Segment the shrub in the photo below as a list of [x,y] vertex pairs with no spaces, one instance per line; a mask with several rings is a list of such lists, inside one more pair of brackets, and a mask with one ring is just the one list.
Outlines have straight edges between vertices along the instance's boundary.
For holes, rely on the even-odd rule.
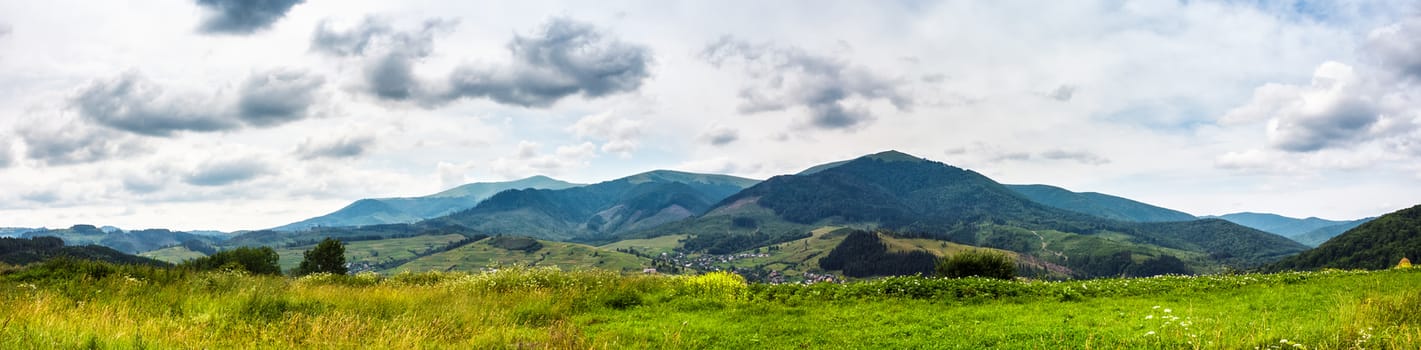
[[281,275],[279,263],[279,255],[270,247],[240,247],[235,249],[218,252],[210,256],[195,259],[185,262],[180,266],[202,271],[230,269],[240,268],[254,274]]
[[744,299],[748,293],[748,286],[744,277],[730,272],[716,271],[697,276],[680,278],[680,285],[677,289],[679,294],[706,297],[726,301],[732,301]]
[[935,270],[938,276],[953,278],[972,277],[983,277],[1001,279],[1011,279],[1015,277],[1016,267],[1014,261],[1005,254],[979,250],[970,250],[941,259]]

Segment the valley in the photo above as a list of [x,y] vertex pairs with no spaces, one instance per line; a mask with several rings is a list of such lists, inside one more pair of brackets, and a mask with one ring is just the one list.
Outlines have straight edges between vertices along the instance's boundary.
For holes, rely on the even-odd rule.
[[[194,234],[164,230],[127,231],[83,225],[61,230],[27,230],[22,237],[57,236],[72,245],[97,244],[176,264],[234,247],[275,247],[281,269],[290,271],[315,242],[327,236],[346,242],[345,258],[353,272],[481,271],[503,267],[603,268],[615,271],[689,274],[731,270],[755,282],[791,282],[862,279],[928,270],[883,270],[859,265],[821,267],[821,260],[843,246],[841,254],[869,254],[879,259],[938,259],[969,250],[997,251],[1017,260],[1019,275],[1047,279],[1061,279],[1213,273],[1257,269],[1310,247],[1270,231],[1301,237],[1309,232],[1360,225],[1372,219],[1343,222],[1245,213],[1205,218],[1101,193],[1079,193],[1048,185],[1003,185],[974,172],[894,150],[817,166],[803,172],[760,181],[721,175],[656,170],[585,186],[540,176],[504,183],[473,183],[424,197],[362,200],[336,213],[272,229],[232,234]],[[312,222],[337,223],[329,218],[386,217],[385,211],[360,211],[374,205],[385,209],[396,203],[432,215],[366,225],[302,226]],[[869,232],[874,238],[847,246],[843,239],[854,232]],[[926,266],[932,263],[903,261],[895,264]],[[532,243],[509,246],[512,239]]]

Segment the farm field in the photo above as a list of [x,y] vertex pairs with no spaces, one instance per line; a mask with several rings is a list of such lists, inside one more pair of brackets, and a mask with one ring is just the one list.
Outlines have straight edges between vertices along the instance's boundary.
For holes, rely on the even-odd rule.
[[604,270],[564,271],[552,268],[506,269],[485,273],[362,274],[354,276],[315,275],[298,278],[113,265],[60,260],[19,269],[6,268],[0,284],[0,348],[612,348],[1069,348],[1274,348],[1281,349],[1412,348],[1421,341],[1421,272],[1417,269],[1159,277],[1056,282],[900,277],[842,284],[786,285],[745,284],[736,274],[714,273],[698,276],[627,275]]

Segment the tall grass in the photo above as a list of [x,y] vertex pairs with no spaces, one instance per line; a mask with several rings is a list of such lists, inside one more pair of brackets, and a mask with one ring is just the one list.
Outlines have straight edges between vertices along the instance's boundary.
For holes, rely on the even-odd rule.
[[776,285],[746,284],[740,276],[724,273],[690,276],[625,275],[601,270],[509,269],[474,274],[441,272],[343,275],[316,274],[298,278],[121,266],[73,261],[59,261],[8,271],[0,280],[0,348],[667,348],[920,347],[935,348],[1024,347],[1271,348],[1297,344],[1309,348],[1407,348],[1420,341],[1421,271],[1337,271],[1256,275],[1145,278],[1062,282],[1036,282],[975,279],[896,278],[848,284]]

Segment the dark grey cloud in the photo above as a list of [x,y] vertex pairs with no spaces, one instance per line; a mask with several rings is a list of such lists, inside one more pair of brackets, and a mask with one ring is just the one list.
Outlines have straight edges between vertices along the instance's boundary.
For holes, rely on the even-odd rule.
[[177,131],[215,131],[235,128],[239,126],[234,119],[225,118],[211,110],[211,101],[189,96],[178,96],[168,93],[162,88],[135,72],[129,72],[111,80],[94,82],[82,90],[72,102],[83,116],[97,123],[117,129],[150,136],[168,136]]
[[372,135],[350,135],[323,141],[307,140],[298,147],[296,153],[301,159],[308,160],[322,158],[349,158],[361,156],[372,149],[377,139]]
[[722,146],[727,145],[736,141],[739,139],[739,134],[737,130],[729,128],[717,128],[709,131],[701,137],[713,146]]
[[1039,154],[1039,157],[1050,160],[1066,160],[1079,162],[1083,164],[1094,165],[1108,164],[1110,160],[1090,152],[1082,151],[1069,151],[1056,149],[1058,150],[1049,150]]
[[58,118],[54,120],[37,120],[17,126],[16,131],[21,142],[25,144],[24,156],[46,165],[64,165],[99,161],[116,158],[125,158],[147,153],[150,149],[146,144],[127,135],[106,129],[95,127],[83,122]]
[[268,28],[283,17],[296,5],[304,0],[197,0],[196,4],[203,8],[208,12],[199,29],[201,32],[213,34],[248,34]]
[[507,45],[514,60],[511,65],[498,67],[479,67],[467,66],[456,69],[449,79],[450,90],[442,97],[447,100],[462,98],[488,98],[499,103],[529,107],[546,107],[565,97],[576,95],[593,98],[637,90],[650,75],[649,68],[652,58],[650,50],[644,46],[625,43],[602,32],[592,25],[564,18],[554,18],[544,25],[539,32],[529,36],[516,35]]
[[374,41],[379,37],[393,33],[392,28],[384,21],[374,18],[367,18],[365,21],[354,27],[343,31],[334,29],[328,20],[324,20],[319,23],[312,36],[310,47],[311,51],[340,57],[353,56],[364,54]]
[[365,75],[370,92],[380,98],[390,100],[408,100],[422,92],[421,84],[413,73],[414,58],[404,54],[389,54],[382,57],[377,58],[366,69]]
[[324,79],[301,71],[277,70],[268,72],[254,73],[243,85],[238,102],[238,117],[251,126],[271,126],[302,119],[308,116],[308,111],[315,102],[317,92],[324,84]]
[[1272,121],[1269,127],[1271,146],[1277,149],[1292,152],[1310,152],[1336,146],[1350,145],[1366,136],[1369,128],[1377,122],[1380,114],[1375,105],[1356,96],[1342,95],[1331,101],[1319,101],[1322,108],[1293,110],[1280,115]]
[[847,62],[832,57],[812,54],[796,47],[751,43],[726,36],[702,49],[701,57],[718,68],[732,62],[741,63],[754,84],[744,87],[739,93],[741,100],[738,111],[746,114],[802,108],[809,112],[809,124],[817,128],[847,130],[861,126],[875,119],[864,106],[850,105],[847,101],[854,97],[870,100],[880,99],[888,101],[900,110],[911,110],[914,101],[901,87],[905,82],[881,77],[867,69],[853,66]]
[[57,202],[61,199],[59,193],[53,189],[43,189],[41,190],[28,191],[21,195],[21,199],[36,203],[45,204],[49,204]]
[[266,72],[255,72],[244,82],[235,101],[224,100],[218,96],[206,96],[188,93],[173,93],[135,72],[126,73],[114,79],[96,81],[81,90],[71,103],[85,119],[111,128],[148,136],[166,137],[182,131],[207,132],[237,129],[245,126],[266,127],[278,125],[308,117],[310,106],[315,103],[317,94],[325,79],[299,71],[275,70]]
[[198,186],[221,186],[251,180],[271,171],[271,166],[267,163],[255,158],[238,159],[208,162],[184,177],[184,182]]
[[370,19],[345,31],[336,30],[326,23],[318,26],[311,43],[311,51],[340,57],[361,57],[365,59],[364,75],[368,92],[381,99],[396,101],[410,101],[426,106],[436,106],[464,98],[487,98],[498,103],[528,107],[547,107],[564,98],[576,95],[593,98],[634,91],[650,76],[651,51],[643,46],[625,43],[606,34],[589,24],[562,18],[553,18],[532,35],[516,35],[506,46],[512,57],[510,64],[486,66],[464,65],[453,70],[437,90],[413,74],[415,65],[432,53],[434,34],[449,30],[453,22],[436,20],[427,22],[417,30],[399,31],[379,19]]
[[424,21],[419,28],[411,30],[397,30],[383,20],[376,18],[368,18],[361,23],[344,31],[335,29],[327,22],[323,21],[316,29],[311,42],[311,51],[338,57],[363,57],[366,61],[363,74],[367,91],[381,99],[399,101],[428,99],[421,82],[414,74],[414,65],[433,52],[434,36],[452,29],[458,22],[438,19]]
[[1051,92],[1047,94],[1047,96],[1056,100],[1065,102],[1071,100],[1076,91],[1076,87],[1069,85],[1061,85]]
[[6,135],[0,135],[0,168],[5,168],[14,163],[15,157],[13,153],[11,138]]

